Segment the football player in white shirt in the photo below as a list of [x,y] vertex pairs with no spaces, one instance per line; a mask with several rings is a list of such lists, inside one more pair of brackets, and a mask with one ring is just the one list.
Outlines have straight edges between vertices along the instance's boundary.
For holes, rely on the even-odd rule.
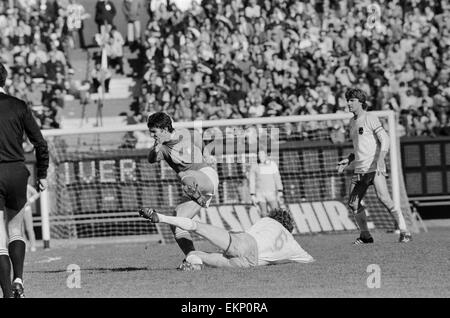
[[271,211],[268,217],[262,218],[246,231],[242,232],[236,232],[228,231],[222,228],[196,221],[189,218],[169,216],[157,213],[153,209],[145,208],[139,211],[140,215],[154,223],[164,223],[172,225],[187,231],[191,231],[203,237],[225,252],[221,253],[208,253],[200,251],[191,251],[187,256],[185,265],[182,269],[186,271],[201,270],[204,264],[214,267],[245,268],[290,262],[309,263],[314,261],[313,257],[306,252],[298,243],[291,234],[293,227],[292,218],[289,212],[283,209],[276,209]]
[[389,193],[386,180],[386,168],[384,159],[389,149],[389,138],[378,118],[370,113],[366,111],[366,96],[364,92],[359,89],[349,89],[345,94],[349,107],[349,111],[353,113],[354,117],[350,120],[350,135],[353,143],[354,153],[351,153],[347,158],[340,161],[337,167],[338,173],[342,173],[347,166],[352,162],[354,169],[354,173],[351,182],[350,192],[348,204],[355,216],[355,219],[360,230],[360,237],[353,243],[357,245],[368,243],[373,243],[373,239],[368,229],[365,209],[362,200],[369,186],[374,185],[377,197],[380,201],[394,218],[400,230],[399,242],[409,242],[411,239],[411,234],[407,229],[405,221],[401,211],[396,210],[394,203]]
[[251,165],[249,173],[249,186],[252,203],[256,206],[258,206],[261,212],[261,216],[267,216],[267,203],[271,210],[279,208],[283,201],[283,187],[278,167],[275,161],[268,158],[265,150],[261,149],[258,152],[258,162]]

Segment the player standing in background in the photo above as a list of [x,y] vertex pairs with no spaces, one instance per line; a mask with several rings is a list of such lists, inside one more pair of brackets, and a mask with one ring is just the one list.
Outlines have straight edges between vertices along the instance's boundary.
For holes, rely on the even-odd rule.
[[154,223],[164,223],[181,228],[187,231],[191,231],[203,237],[225,252],[222,253],[209,253],[198,251],[191,251],[187,256],[185,270],[201,270],[203,264],[215,267],[246,268],[257,266],[279,264],[289,262],[309,263],[314,261],[313,257],[303,250],[294,238],[291,233],[293,229],[292,219],[288,211],[278,208],[271,211],[267,217],[263,217],[245,232],[236,232],[228,231],[222,228],[181,217],[173,217],[160,214],[151,209],[142,209],[138,214]]
[[270,209],[273,210],[280,207],[283,202],[283,187],[278,167],[276,163],[268,157],[265,150],[260,149],[258,152],[258,156],[257,163],[252,164],[250,167],[249,176],[249,184],[251,199],[253,204],[259,206],[261,213],[263,217],[268,215],[267,204],[269,204]]
[[[3,88],[7,75],[5,67],[0,62],[0,284],[4,297],[11,297],[20,298],[24,297],[23,288],[23,270],[26,246],[23,231],[23,208],[27,200],[27,181],[30,174],[24,163],[24,151],[22,145],[23,136],[25,132],[30,142],[34,145],[36,152],[37,181],[38,190],[43,191],[47,186],[46,176],[49,163],[48,147],[28,106],[22,101],[6,94]],[[12,264],[14,280],[11,284],[11,262]]]
[[399,242],[409,242],[411,239],[411,235],[407,229],[405,221],[401,211],[396,210],[394,203],[390,196],[386,180],[386,174],[385,157],[389,149],[389,138],[378,118],[374,115],[366,111],[366,96],[364,92],[359,89],[350,89],[346,92],[345,96],[349,106],[349,111],[353,113],[354,117],[350,120],[350,135],[353,143],[354,151],[347,158],[340,161],[337,167],[338,173],[342,173],[347,166],[353,162],[354,172],[351,182],[350,192],[348,204],[355,216],[355,219],[360,230],[360,237],[353,243],[357,245],[374,242],[367,225],[367,218],[364,206],[362,200],[369,186],[374,185],[377,197],[380,201],[394,218],[399,226],[400,232]]
[[[189,131],[175,130],[172,125],[172,120],[169,115],[163,112],[157,112],[148,117],[147,125],[149,129],[151,137],[155,139],[155,143],[149,152],[148,161],[153,163],[165,160],[168,164],[177,174],[182,185],[183,192],[185,196],[185,200],[175,208],[176,216],[188,218],[192,218],[199,212],[202,207],[208,207],[211,201],[213,196],[217,194],[219,180],[217,172],[208,164],[203,156],[202,149],[203,141],[201,136],[192,136]],[[185,255],[195,250],[191,235],[185,230],[173,226],[171,228],[173,232],[177,243]],[[183,270],[186,263],[184,260],[179,269]]]

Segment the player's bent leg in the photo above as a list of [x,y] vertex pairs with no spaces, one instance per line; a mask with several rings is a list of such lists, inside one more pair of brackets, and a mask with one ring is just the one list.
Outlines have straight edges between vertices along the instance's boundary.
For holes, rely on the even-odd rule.
[[161,214],[157,213],[157,215],[159,222],[168,224],[181,229],[187,232],[192,231],[208,240],[213,244],[221,249],[225,250],[229,247],[230,243],[230,237],[229,232],[224,229],[211,225],[198,222],[193,220],[189,218],[173,216],[168,216]]
[[348,205],[350,209],[354,215],[355,220],[360,231],[360,237],[353,244],[358,245],[364,243],[373,243],[373,239],[369,231],[367,221],[367,217],[365,211],[365,207],[360,203],[365,194],[369,185],[365,182],[361,182],[361,175],[354,175],[351,182],[350,193],[349,198]]
[[355,219],[357,223],[360,228],[360,237],[355,240],[353,244],[358,245],[370,243],[374,243],[373,237],[372,237],[368,228],[367,221],[367,217],[364,205],[360,205],[360,207],[357,211],[355,215]]
[[[171,229],[174,234],[175,239],[180,248],[186,256],[190,252],[195,250],[195,246],[194,246],[192,238],[189,232],[179,227],[172,226]],[[200,210],[202,208],[196,202],[192,201],[189,201],[182,203],[176,207],[176,216],[181,217],[192,219]]]
[[223,250],[227,250],[230,246],[231,241],[230,234],[227,230],[211,225],[194,221],[197,225],[195,231],[199,235],[203,237],[209,241],[214,245]]
[[197,215],[201,208],[196,202],[192,201],[187,201],[180,204],[175,208],[176,216],[190,218],[192,219],[195,215]]
[[216,253],[208,253],[200,251],[194,251],[189,254],[187,258],[187,262],[191,262],[190,255],[195,256],[199,258],[203,264],[213,267],[236,267],[229,261],[231,260],[222,255],[224,254]]
[[[257,247],[256,242],[251,236],[244,232],[240,233],[231,233],[221,228],[211,225],[198,222],[188,218],[169,216],[157,213],[154,210],[148,209],[146,210],[141,210],[140,214],[153,222],[159,222],[168,224],[182,229],[188,231],[192,231],[208,240],[214,245],[223,250],[225,255],[226,254],[232,257],[228,258],[221,254],[212,256],[204,256],[212,254],[195,251],[191,251],[186,259],[187,262],[190,255],[201,255],[201,259],[204,263],[212,266],[229,267],[248,267],[257,265]],[[183,270],[196,270],[191,267],[183,263],[179,268]],[[234,243],[232,237],[236,238]]]
[[374,181],[374,185],[377,197],[380,201],[394,218],[397,223],[400,230],[400,241],[405,242],[411,240],[411,236],[407,228],[405,220],[403,214],[395,208],[395,205],[393,201],[390,196],[385,176],[381,174],[375,176]]
[[184,172],[180,172],[179,175],[182,185],[183,192],[191,199],[199,204],[200,206],[205,207],[209,206],[209,204],[213,196],[217,193],[218,181],[217,173],[212,168],[208,167],[200,170],[201,171],[189,170]]
[[24,208],[19,211],[8,209],[7,208],[8,220],[9,243],[8,246],[9,256],[11,260],[13,271],[13,282],[12,287],[15,298],[24,298],[23,279],[23,273],[24,263],[26,248],[26,242],[24,236],[23,230],[24,214]]
[[11,278],[11,265],[8,250],[8,238],[6,216],[4,210],[0,210],[0,286],[2,290],[4,298],[10,298],[14,295],[12,293]]

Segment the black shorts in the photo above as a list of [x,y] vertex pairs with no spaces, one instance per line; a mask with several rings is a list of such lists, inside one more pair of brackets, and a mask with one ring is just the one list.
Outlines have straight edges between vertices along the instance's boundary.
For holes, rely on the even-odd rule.
[[30,173],[29,171],[23,162],[14,162],[10,163],[0,163],[0,210],[5,211],[5,207],[17,212],[22,209],[27,201],[27,184]]
[[356,203],[357,199],[359,202],[364,196],[369,186],[372,185],[375,177],[376,172],[368,172],[370,173],[362,174],[354,174],[351,180],[352,188],[349,199],[349,204],[351,204]]

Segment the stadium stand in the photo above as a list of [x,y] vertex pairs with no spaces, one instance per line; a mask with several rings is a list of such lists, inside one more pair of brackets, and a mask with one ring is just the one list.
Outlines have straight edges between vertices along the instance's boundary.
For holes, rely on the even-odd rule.
[[369,93],[372,110],[395,109],[399,115],[399,122],[406,135],[448,135],[449,91],[448,84],[449,62],[447,48],[450,43],[448,28],[449,4],[445,1],[386,1],[381,16],[372,23],[368,19],[370,1],[315,1],[314,5],[309,1],[231,1],[202,1],[201,6],[193,2],[190,9],[183,12],[173,4],[166,6],[164,1],[152,12],[153,16],[145,31],[145,40],[141,45],[146,66],[136,112],[145,113],[164,109],[178,120],[215,119],[340,112],[346,108],[343,94],[348,87],[355,85]]
[[[105,100],[121,100],[125,113],[127,104],[138,122],[154,111],[166,110],[177,121],[326,113],[345,111],[346,104],[343,95],[348,86],[356,86],[368,92],[371,110],[393,109],[397,112],[403,135],[450,135],[450,89],[448,82],[450,71],[450,24],[450,6],[446,1],[432,0],[408,1],[383,1],[381,12],[368,1],[265,1],[252,0],[192,1],[190,8],[181,8],[171,1],[141,1],[141,13],[147,11],[148,22],[142,29],[140,41],[127,43],[127,49],[119,49],[128,40],[123,27],[110,33],[111,44],[109,54],[110,70],[113,74],[111,93],[106,94]],[[0,3],[1,60],[12,70],[7,92],[26,100],[33,106],[42,128],[58,128],[64,103],[74,97],[84,106],[96,93],[93,79],[88,76],[82,81],[73,79],[84,77],[74,73],[71,56],[74,48],[74,38],[78,36],[81,48],[86,46],[83,33],[69,27],[67,5],[84,1],[53,0],[15,1],[12,9],[8,0]],[[130,20],[129,12],[126,17],[121,7],[123,1],[115,0],[116,17],[111,22]],[[96,12],[90,12],[82,22],[98,21]],[[123,75],[122,64],[131,69],[133,79]],[[133,64],[127,58],[131,53],[136,57]],[[136,82],[133,95],[128,87]]]

